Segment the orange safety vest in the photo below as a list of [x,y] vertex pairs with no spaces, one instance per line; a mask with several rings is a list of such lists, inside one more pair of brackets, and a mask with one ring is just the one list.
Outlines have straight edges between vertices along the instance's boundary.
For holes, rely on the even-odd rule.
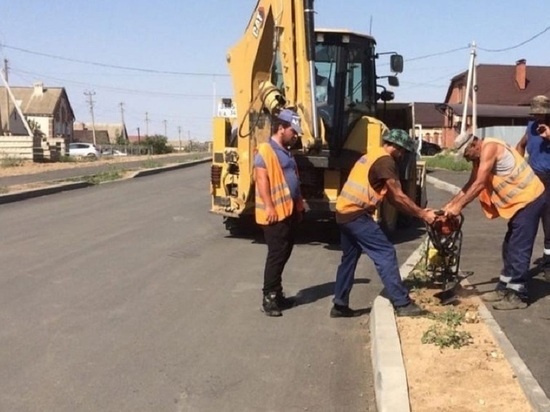
[[496,143],[503,146],[513,154],[515,160],[515,164],[514,168],[510,174],[506,176],[501,176],[493,175],[490,182],[482,191],[479,196],[481,206],[486,216],[491,219],[501,216],[506,219],[512,218],[515,213],[539,197],[544,191],[544,186],[540,179],[535,175],[532,169],[524,158],[514,149],[504,142],[493,138],[485,138],[482,143]]
[[[278,222],[292,215],[294,206],[299,212],[304,210],[303,202],[301,198],[297,200],[295,206],[291,196],[290,191],[285,179],[283,171],[278,160],[277,155],[269,143],[263,143],[257,146],[257,152],[261,155],[265,163],[269,178],[270,191],[270,195],[278,217]],[[257,183],[255,189],[255,214],[256,222],[261,225],[268,225],[266,207],[259,193]]]
[[374,162],[384,156],[390,156],[382,147],[376,149],[361,157],[354,165],[345,184],[337,199],[336,208],[337,213],[344,214],[353,213],[375,207],[383,200],[387,190],[385,187],[379,192],[375,191],[370,184],[368,177],[369,172]]

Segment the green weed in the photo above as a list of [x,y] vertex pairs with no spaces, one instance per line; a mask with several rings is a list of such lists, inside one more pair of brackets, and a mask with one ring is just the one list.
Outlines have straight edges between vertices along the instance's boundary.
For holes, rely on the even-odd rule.
[[162,167],[163,165],[161,162],[150,159],[147,160],[142,162],[140,166],[140,168],[150,169]]
[[464,319],[464,314],[466,313],[449,308],[445,312],[430,315],[430,318],[435,321],[422,336],[421,341],[424,344],[433,344],[439,347],[444,348],[450,347],[458,349],[471,343],[472,337],[469,332],[458,329]]
[[471,334],[465,331],[460,331],[455,328],[443,325],[444,324],[434,324],[426,331],[422,337],[421,342],[424,344],[433,344],[439,347],[444,348],[453,347],[451,348],[458,349],[471,343],[472,338]]
[[457,159],[454,153],[443,153],[432,157],[427,157],[422,160],[426,160],[426,166],[429,168],[437,168],[449,170],[454,171],[470,171],[472,168],[472,164],[463,158]]
[[105,182],[117,180],[123,177],[123,173],[120,169],[111,169],[94,175],[84,177],[83,181],[87,182],[91,184],[99,184]]

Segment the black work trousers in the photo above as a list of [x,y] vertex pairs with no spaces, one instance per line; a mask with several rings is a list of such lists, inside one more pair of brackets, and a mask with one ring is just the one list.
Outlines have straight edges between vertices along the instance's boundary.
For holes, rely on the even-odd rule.
[[264,236],[268,249],[265,265],[264,274],[263,294],[266,295],[272,292],[282,293],[282,274],[285,266],[291,255],[295,240],[296,229],[299,218],[294,215],[271,225],[263,225]]

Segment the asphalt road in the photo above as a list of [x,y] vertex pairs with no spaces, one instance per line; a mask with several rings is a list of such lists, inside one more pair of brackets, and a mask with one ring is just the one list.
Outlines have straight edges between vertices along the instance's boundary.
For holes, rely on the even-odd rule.
[[[261,277],[266,249],[260,239],[228,237],[218,216],[209,214],[208,164],[186,169],[1,205],[2,237],[0,259],[0,411],[374,411],[375,407],[368,330],[368,314],[356,319],[329,319],[334,273],[341,254],[326,225],[305,224],[284,276],[287,294],[300,296],[301,305],[286,312],[282,318],[268,318],[260,312]],[[368,309],[382,287],[370,261],[363,257],[358,266],[358,282],[352,294],[352,307]],[[401,262],[418,246],[420,232],[413,228],[400,234],[396,244]]]

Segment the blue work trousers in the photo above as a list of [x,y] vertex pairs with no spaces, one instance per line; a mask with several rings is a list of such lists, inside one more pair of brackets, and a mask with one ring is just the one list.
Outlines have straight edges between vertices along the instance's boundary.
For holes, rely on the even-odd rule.
[[545,187],[544,195],[546,199],[546,204],[543,210],[542,215],[542,223],[544,234],[544,243],[545,255],[548,255],[550,250],[550,173],[536,173],[539,178],[543,183]]
[[538,198],[516,213],[508,222],[508,229],[502,245],[502,250],[503,268],[497,285],[497,289],[510,289],[516,292],[523,298],[527,298],[527,291],[526,284],[528,280],[528,276],[534,243],[537,233],[540,219],[546,205],[546,195],[542,194]]
[[338,305],[349,306],[349,296],[353,286],[356,267],[361,254],[365,253],[371,258],[382,281],[391,302],[395,307],[407,305],[410,301],[408,291],[401,279],[398,265],[396,252],[394,247],[380,227],[370,215],[363,215],[348,223],[339,224],[341,235],[341,246],[343,253],[340,265],[337,270],[333,303]]

